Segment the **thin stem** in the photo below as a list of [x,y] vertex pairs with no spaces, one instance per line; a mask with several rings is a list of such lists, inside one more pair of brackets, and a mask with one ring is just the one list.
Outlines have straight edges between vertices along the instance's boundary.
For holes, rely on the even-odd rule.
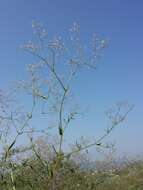
[[55,68],[50,66],[50,65],[47,60],[47,59],[38,54],[34,52],[28,51],[29,52],[34,55],[40,59],[45,62],[51,72],[52,72],[59,83],[64,91],[66,90],[65,86],[60,78],[55,70]]
[[61,153],[63,138],[64,133],[63,135],[64,132],[63,129],[62,117],[63,113],[63,109],[64,103],[68,89],[67,88],[64,92],[61,102],[59,114],[59,125],[60,139],[59,153]]

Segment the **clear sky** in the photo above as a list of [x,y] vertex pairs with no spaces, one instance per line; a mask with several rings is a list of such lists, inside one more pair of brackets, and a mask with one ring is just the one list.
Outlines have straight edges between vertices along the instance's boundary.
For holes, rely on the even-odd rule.
[[76,21],[80,23],[82,31],[86,40],[92,32],[95,32],[102,36],[110,39],[110,44],[105,53],[102,60],[102,63],[95,72],[88,72],[81,76],[81,81],[75,85],[74,93],[78,100],[80,105],[84,108],[88,107],[88,111],[84,118],[77,121],[77,125],[74,129],[78,135],[85,135],[88,137],[92,137],[101,134],[106,126],[103,121],[104,111],[106,110],[116,102],[123,100],[126,100],[136,106],[128,117],[127,121],[112,133],[111,138],[117,145],[118,151],[122,153],[130,154],[130,155],[143,153],[142,147],[143,143],[143,91],[142,87],[143,83],[143,13],[143,0],[134,1],[136,0],[34,0],[0,0],[0,88],[4,88],[9,85],[10,81],[25,78],[25,64],[30,62],[28,55],[19,50],[19,46],[25,42],[31,39],[32,34],[31,23],[33,19],[40,21],[47,27],[51,34],[66,34],[67,30],[74,21]]

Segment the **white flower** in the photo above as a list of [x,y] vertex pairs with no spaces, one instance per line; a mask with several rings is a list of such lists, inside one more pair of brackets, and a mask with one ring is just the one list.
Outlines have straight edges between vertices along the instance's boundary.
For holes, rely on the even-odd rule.
[[70,28],[70,32],[73,32],[78,33],[80,29],[79,24],[75,22],[74,22],[72,27]]
[[27,49],[28,49],[34,52],[35,50],[36,52],[39,48],[40,50],[40,46],[36,45],[31,41],[28,41],[27,44],[26,44],[20,47]]
[[61,37],[55,37],[54,39],[50,41],[48,46],[51,48],[60,52],[64,51],[64,48],[65,50],[64,44]]

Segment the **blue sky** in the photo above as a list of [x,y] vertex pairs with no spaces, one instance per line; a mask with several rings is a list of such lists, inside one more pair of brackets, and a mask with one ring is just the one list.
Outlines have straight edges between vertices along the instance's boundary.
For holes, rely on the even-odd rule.
[[88,107],[88,111],[82,119],[77,121],[76,124],[79,127],[74,127],[73,131],[80,135],[86,135],[87,137],[91,137],[102,134],[106,125],[104,122],[104,111],[111,107],[114,103],[122,100],[126,100],[136,106],[132,112],[128,117],[127,121],[114,131],[110,137],[112,141],[116,142],[118,151],[122,154],[127,154],[131,155],[143,153],[142,148],[143,140],[142,136],[143,132],[143,119],[142,115],[143,111],[143,91],[142,87],[143,79],[143,26],[142,22],[143,16],[143,2],[140,0],[137,1],[133,0],[63,0],[14,0],[12,1],[6,0],[0,2],[0,88],[6,88],[12,80],[16,80],[24,78],[26,74],[25,65],[31,61],[30,57],[19,49],[19,46],[32,38],[32,34],[31,23],[33,19],[40,21],[46,26],[51,34],[57,34],[66,35],[66,32],[72,23],[75,21],[79,22],[86,41],[93,31],[106,38],[110,38],[110,44],[103,57],[102,62],[96,71],[84,73],[81,76],[81,80],[75,84],[74,93],[83,109]]

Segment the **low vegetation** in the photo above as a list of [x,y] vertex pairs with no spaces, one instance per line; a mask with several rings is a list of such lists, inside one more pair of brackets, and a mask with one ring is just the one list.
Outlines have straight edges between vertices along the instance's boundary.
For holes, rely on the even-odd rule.
[[[17,164],[13,164],[13,175],[9,170],[7,165],[7,172],[3,173],[3,175],[1,170],[0,189],[8,190],[12,189],[25,190],[94,190],[92,189],[99,190],[143,190],[143,178],[142,180],[143,172],[143,162],[141,161],[133,162],[128,164],[124,164],[120,167],[114,167],[114,169],[106,170],[105,168],[104,170],[99,168],[98,170],[94,169],[86,170],[81,169],[79,166],[72,161],[66,162],[62,161],[60,168],[54,174],[50,173],[50,168],[43,167],[41,161],[37,159],[32,158],[27,161]],[[54,165],[51,163],[51,167]],[[13,183],[13,189],[11,186]]]

